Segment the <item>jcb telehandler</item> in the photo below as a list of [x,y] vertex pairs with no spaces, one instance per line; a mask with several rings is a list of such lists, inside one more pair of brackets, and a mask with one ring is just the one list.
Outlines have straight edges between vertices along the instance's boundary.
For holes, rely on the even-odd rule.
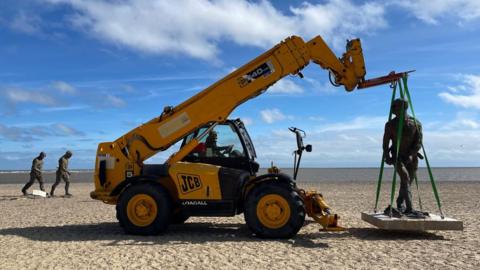
[[[337,215],[333,214],[320,193],[303,191],[295,183],[302,151],[311,151],[311,145],[303,146],[301,130],[291,127],[296,136],[298,146],[293,178],[280,172],[273,165],[267,174],[257,175],[259,165],[255,161],[256,154],[251,140],[241,120],[227,120],[228,115],[240,104],[261,94],[276,82],[289,74],[304,76],[299,72],[312,61],[329,71],[331,81],[335,86],[343,85],[347,91],[351,91],[363,81],[366,73],[360,39],[347,41],[346,52],[338,59],[319,35],[306,43],[299,37],[291,36],[271,49],[184,102],[174,107],[165,107],[161,115],[134,129],[112,142],[99,143],[94,174],[95,189],[91,194],[92,198],[111,204],[116,204],[117,217],[120,224],[128,234],[152,235],[164,232],[170,223],[182,223],[191,216],[232,216],[243,213],[248,226],[258,237],[285,238],[294,236],[303,225],[306,213],[328,230],[338,230]],[[148,158],[182,140],[180,149],[163,164],[151,165],[142,163]]]

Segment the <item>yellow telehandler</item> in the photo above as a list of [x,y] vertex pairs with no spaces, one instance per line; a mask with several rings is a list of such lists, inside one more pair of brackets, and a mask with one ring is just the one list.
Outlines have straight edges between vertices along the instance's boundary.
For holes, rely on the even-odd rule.
[[[366,73],[360,39],[347,41],[346,52],[338,59],[319,35],[307,42],[296,36],[292,36],[197,94],[175,107],[167,106],[160,115],[128,132],[112,142],[99,143],[97,152],[94,178],[95,190],[91,192],[91,197],[109,204],[115,204],[119,222],[127,234],[154,235],[164,232],[171,223],[182,223],[191,216],[232,216],[243,213],[246,223],[253,233],[260,237],[271,238],[293,238],[303,225],[306,215],[310,216],[327,230],[342,230],[337,224],[338,216],[333,214],[320,193],[299,189],[295,181],[303,151],[311,152],[311,145],[303,145],[301,129],[291,128],[297,139],[296,159],[293,177],[282,173],[273,165],[265,175],[257,175],[259,169],[253,144],[241,120],[227,120],[228,116],[237,106],[263,93],[273,84],[289,74],[303,76],[301,70],[312,61],[329,72],[330,81],[337,86],[343,85],[347,91],[352,91],[363,81]],[[177,143],[181,143],[180,149],[168,158],[164,164],[143,164],[145,160]]]

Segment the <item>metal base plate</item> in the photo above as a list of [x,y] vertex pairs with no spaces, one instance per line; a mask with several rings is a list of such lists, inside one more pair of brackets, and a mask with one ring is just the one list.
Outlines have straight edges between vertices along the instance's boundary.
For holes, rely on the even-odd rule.
[[388,215],[384,215],[383,212],[374,213],[372,212],[362,212],[361,219],[381,229],[390,230],[415,231],[440,230],[456,230],[463,231],[463,221],[461,221],[446,217],[443,219],[437,215],[430,214],[430,216],[423,219],[416,219],[404,217],[398,218],[392,217],[391,219]]

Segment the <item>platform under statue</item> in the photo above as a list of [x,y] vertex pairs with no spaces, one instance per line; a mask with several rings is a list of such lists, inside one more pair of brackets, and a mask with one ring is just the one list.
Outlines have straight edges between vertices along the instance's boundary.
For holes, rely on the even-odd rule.
[[[430,166],[423,145],[423,141],[422,126],[419,120],[415,117],[413,108],[410,108],[413,116],[408,115],[409,105],[412,106],[410,95],[408,91],[406,74],[391,74],[390,76],[398,76],[391,81],[393,90],[392,101],[390,110],[389,119],[385,125],[385,130],[383,138],[383,154],[377,190],[374,212],[362,212],[362,220],[382,229],[393,230],[408,230],[412,231],[437,230],[463,230],[463,222],[453,219],[444,217],[438,193]],[[419,160],[425,158],[432,186],[440,213],[440,216],[431,214],[423,211],[422,204],[419,192],[418,193],[420,209],[413,209],[411,185],[415,182],[418,191],[417,172]],[[393,165],[395,170],[393,178],[390,203],[383,212],[377,211],[378,202],[384,168],[384,164]],[[400,179],[400,185],[397,197],[394,205],[394,197],[397,174]],[[394,99],[397,86],[399,86],[400,98]],[[383,82],[389,81],[387,75],[386,78]],[[423,150],[423,155],[418,151]]]

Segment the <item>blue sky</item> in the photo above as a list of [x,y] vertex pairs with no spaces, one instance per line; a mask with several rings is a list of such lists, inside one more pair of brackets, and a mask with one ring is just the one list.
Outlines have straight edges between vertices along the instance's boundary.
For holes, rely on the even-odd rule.
[[[74,168],[92,168],[98,143],[115,139],[141,123],[159,115],[164,106],[178,104],[244,64],[290,35],[298,35],[307,40],[320,34],[339,56],[342,52],[347,38],[359,37],[362,41],[368,77],[383,76],[391,71],[417,70],[408,80],[417,114],[423,124],[425,145],[434,166],[480,166],[480,65],[478,56],[480,52],[480,2],[475,0],[365,1],[334,0],[324,1],[180,1],[134,0],[125,1],[61,0],[16,1],[3,0],[0,7],[0,169],[29,169],[32,159],[40,151],[47,151],[46,168],[55,168],[58,157],[68,148],[75,153],[70,166]],[[272,161],[281,166],[292,166],[295,141],[287,127],[296,126],[307,131],[306,142],[313,144],[314,151],[303,158],[303,165],[310,167],[374,167],[380,164],[382,131],[388,112],[390,89],[386,86],[348,93],[329,85],[327,73],[312,63],[303,72],[306,78],[286,77],[264,94],[238,107],[231,116],[244,119],[255,144],[261,165],[266,166]],[[162,162],[175,148],[154,156],[150,162]]]

